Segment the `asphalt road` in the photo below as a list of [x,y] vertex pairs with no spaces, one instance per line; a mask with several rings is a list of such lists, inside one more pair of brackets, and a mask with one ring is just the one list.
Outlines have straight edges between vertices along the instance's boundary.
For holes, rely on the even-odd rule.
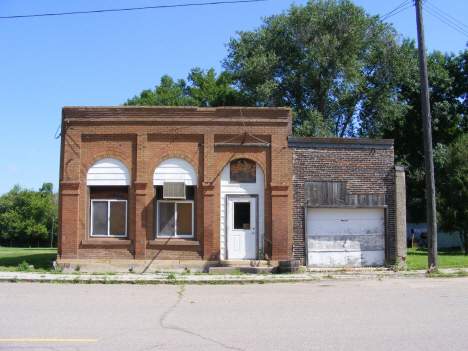
[[0,350],[265,350],[378,350],[382,349],[401,350],[466,350],[468,346],[468,278],[433,279],[425,278],[401,278],[378,280],[332,280],[303,283],[251,284],[245,285],[136,285],[0,283]]

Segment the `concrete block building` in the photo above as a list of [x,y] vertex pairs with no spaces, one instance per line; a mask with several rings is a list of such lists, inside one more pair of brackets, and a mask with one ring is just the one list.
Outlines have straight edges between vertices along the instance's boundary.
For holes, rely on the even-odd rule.
[[233,261],[261,263],[297,259],[311,267],[346,265],[356,266],[381,265],[397,258],[397,233],[395,213],[395,174],[393,162],[393,141],[304,138],[292,138],[291,110],[287,108],[200,107],[64,107],[62,113],[62,133],[60,171],[58,264],[64,266],[105,263],[130,267],[193,267],[201,269]]

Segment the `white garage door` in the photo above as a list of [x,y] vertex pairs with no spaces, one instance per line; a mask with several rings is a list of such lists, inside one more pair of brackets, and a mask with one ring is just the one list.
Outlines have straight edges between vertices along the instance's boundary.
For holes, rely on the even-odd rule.
[[384,209],[380,208],[347,208],[307,208],[307,244],[308,266],[317,268],[322,267],[358,267],[383,266],[385,258],[385,230]]

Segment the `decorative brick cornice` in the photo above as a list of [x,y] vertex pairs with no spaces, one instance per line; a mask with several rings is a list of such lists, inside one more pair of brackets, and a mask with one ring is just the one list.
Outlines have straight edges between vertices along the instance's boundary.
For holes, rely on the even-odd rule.
[[289,194],[289,183],[287,182],[283,182],[279,183],[275,182],[271,182],[270,184],[271,192],[271,196],[288,196]]
[[148,183],[144,181],[134,181],[135,190],[135,194],[138,195],[147,195],[147,187]]
[[81,182],[77,181],[62,181],[60,182],[61,194],[64,195],[78,195],[80,194],[80,190]]

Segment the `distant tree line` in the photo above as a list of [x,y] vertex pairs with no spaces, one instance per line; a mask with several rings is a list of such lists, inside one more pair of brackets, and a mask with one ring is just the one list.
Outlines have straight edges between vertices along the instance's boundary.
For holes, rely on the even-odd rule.
[[[44,183],[42,187],[37,191],[22,188],[17,184],[7,193],[0,196],[0,246],[32,247],[56,246],[58,225],[58,217],[57,194],[53,192],[53,187],[52,183]],[[53,231],[53,238],[50,237]]]

